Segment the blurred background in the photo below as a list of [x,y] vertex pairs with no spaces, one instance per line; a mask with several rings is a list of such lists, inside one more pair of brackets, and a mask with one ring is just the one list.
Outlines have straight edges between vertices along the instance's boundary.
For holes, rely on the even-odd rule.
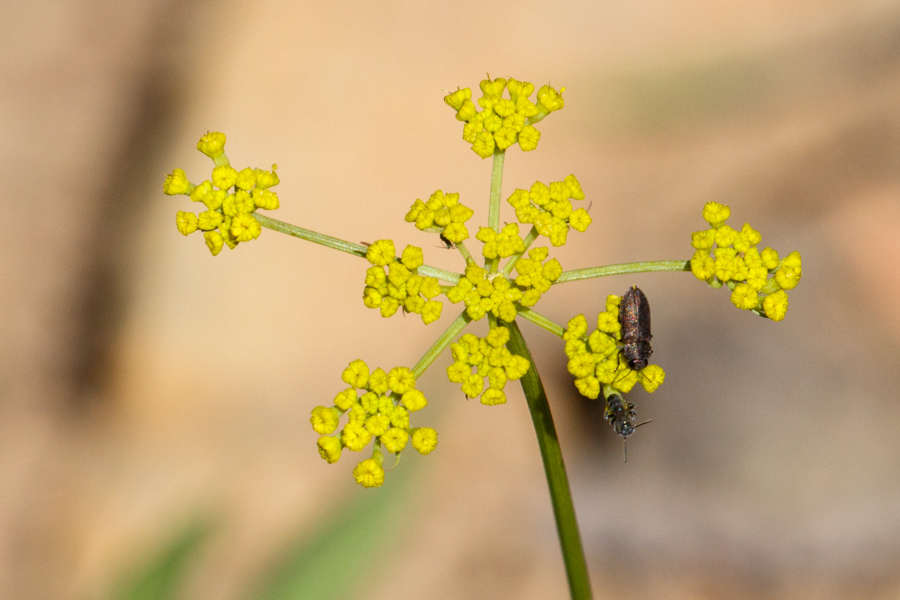
[[565,109],[542,122],[538,151],[508,153],[503,193],[576,174],[592,206],[593,226],[554,254],[567,269],[638,260],[689,259],[705,201],[730,204],[733,227],[749,221],[780,254],[800,250],[805,272],[784,322],[774,323],[733,308],[725,291],[710,289],[685,272],[567,283],[546,294],[538,309],[562,325],[575,314],[597,315],[606,296],[639,284],[652,302],[654,361],[667,369],[666,384],[655,394],[631,393],[640,419],[654,419],[630,438],[628,463],[599,406],[575,393],[558,339],[524,322],[556,418],[596,598],[900,598],[899,370],[900,326],[900,3],[870,0],[505,2],[318,2],[100,1],[32,3],[12,0],[0,25],[0,155],[7,166],[2,203],[7,219],[0,254],[0,597],[30,600],[366,598],[565,598],[568,591],[537,445],[522,394],[510,385],[510,403],[492,409],[468,400],[444,377],[450,356],[440,358],[419,382],[431,402],[417,422],[439,430],[439,449],[426,458],[408,453],[379,490],[364,490],[352,480],[353,456],[328,466],[318,455],[308,413],[341,390],[340,372],[353,358],[384,367],[415,364],[455,311],[427,329],[418,318],[383,319],[360,303],[364,261],[265,230],[259,240],[212,258],[198,234],[185,239],[175,230],[175,211],[191,209],[185,198],[162,195],[163,176],[177,166],[200,182],[212,166],[194,147],[206,131],[224,131],[234,166],[279,167],[280,219],[354,242],[388,238],[425,247],[427,263],[459,271],[461,258],[402,220],[409,205],[439,189],[458,192],[484,223],[491,165],[469,150],[443,92],[476,85],[487,74],[567,87]]

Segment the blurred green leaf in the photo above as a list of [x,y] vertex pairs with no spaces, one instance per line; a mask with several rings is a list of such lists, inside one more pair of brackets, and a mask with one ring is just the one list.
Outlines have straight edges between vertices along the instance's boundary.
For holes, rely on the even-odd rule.
[[152,553],[152,555],[132,568],[131,574],[126,576],[116,592],[109,596],[110,600],[169,600],[175,598],[181,582],[190,574],[192,564],[199,548],[208,540],[213,529],[208,519],[199,517],[191,520],[183,527],[161,548]]
[[406,513],[405,500],[409,497],[411,476],[416,469],[408,462],[404,468],[389,472],[389,477],[384,486],[376,489],[353,489],[353,500],[337,506],[330,518],[311,534],[307,531],[296,536],[260,580],[254,593],[247,596],[248,600],[295,600],[311,598],[318,600],[345,599],[359,597],[360,586],[371,585],[371,578],[390,553],[380,551],[389,548],[403,535],[402,515]]

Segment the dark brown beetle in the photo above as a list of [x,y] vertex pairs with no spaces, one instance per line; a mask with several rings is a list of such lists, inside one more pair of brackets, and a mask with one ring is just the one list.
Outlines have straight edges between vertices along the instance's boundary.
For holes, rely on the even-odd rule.
[[640,370],[647,366],[652,352],[650,341],[652,337],[651,332],[651,320],[649,303],[643,292],[635,286],[631,287],[622,298],[619,308],[619,321],[621,326],[623,347],[622,351],[631,369]]

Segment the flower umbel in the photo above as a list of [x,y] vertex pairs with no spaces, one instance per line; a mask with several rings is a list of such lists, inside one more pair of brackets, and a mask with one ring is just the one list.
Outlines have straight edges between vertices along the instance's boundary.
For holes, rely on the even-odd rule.
[[693,233],[691,244],[696,250],[690,262],[692,272],[697,278],[707,282],[711,287],[718,288],[726,284],[731,291],[731,301],[738,308],[752,311],[761,316],[777,321],[784,319],[788,306],[788,290],[793,289],[799,282],[802,274],[800,253],[795,251],[782,260],[776,251],[767,247],[760,251],[756,248],[762,239],[760,233],[745,223],[740,232],[725,224],[730,215],[730,207],[713,202],[705,204],[703,212],[704,219],[710,224],[711,228]]
[[[359,463],[353,473],[357,483],[365,487],[378,487],[384,482],[383,449],[398,456],[408,443],[411,435],[418,434],[418,442],[414,436],[413,447],[423,454],[429,454],[437,444],[437,434],[430,428],[410,428],[410,413],[424,408],[428,403],[423,393],[415,387],[416,381],[411,369],[396,366],[387,373],[379,368],[372,372],[363,360],[355,360],[343,371],[342,380],[350,386],[336,395],[333,406],[318,406],[312,410],[310,422],[315,432],[321,435],[318,441],[319,451],[323,459],[330,463],[338,462],[344,448],[356,452],[361,451],[372,442],[373,456]],[[346,414],[349,420],[339,434],[335,434],[341,419]]]
[[197,146],[200,151],[213,159],[215,165],[210,179],[196,185],[189,182],[183,170],[175,169],[165,178],[164,193],[168,195],[189,195],[192,201],[204,203],[206,210],[197,214],[178,210],[176,216],[176,225],[179,232],[186,236],[198,230],[203,231],[206,244],[213,256],[217,255],[225,245],[232,249],[242,242],[247,242],[257,238],[261,232],[261,226],[252,214],[259,209],[273,210],[279,208],[279,200],[275,192],[269,189],[279,183],[275,164],[271,171],[247,168],[238,171],[231,167],[224,151],[225,135],[214,131],[203,136]]
[[[484,109],[479,111],[472,99],[471,88],[460,89],[444,97],[445,103],[455,110],[457,119],[466,123],[463,129],[463,139],[471,144],[474,152],[485,159],[497,152],[502,152],[517,143],[523,151],[535,150],[541,135],[534,125],[552,112],[564,107],[562,95],[566,88],[557,91],[548,85],[542,86],[538,92],[536,103],[530,100],[535,88],[532,83],[500,78],[492,79],[488,78],[480,83],[482,95],[476,102]],[[508,92],[508,97],[504,97],[504,92]]]
[[584,233],[592,221],[587,211],[583,208],[574,209],[570,200],[584,200],[585,196],[578,181],[574,175],[569,175],[561,182],[552,182],[549,186],[536,181],[529,190],[518,189],[508,198],[508,202],[515,208],[517,217],[520,222],[533,224],[536,231],[550,240],[554,247],[565,245],[569,227]]
[[[565,105],[561,93],[546,84],[536,91],[532,83],[491,77],[480,82],[481,97],[474,101],[469,87],[447,94],[444,99],[463,123],[463,138],[480,157],[493,157],[486,223],[471,230],[482,245],[480,258],[466,247],[474,211],[460,201],[460,195],[437,190],[425,201],[417,198],[404,217],[421,231],[439,235],[444,247],[457,250],[465,262],[462,274],[426,264],[423,248],[407,244],[399,256],[393,239],[379,239],[370,245],[353,243],[276,220],[257,211],[278,209],[280,199],[270,189],[279,183],[276,170],[232,169],[225,153],[225,134],[206,133],[196,147],[214,161],[211,177],[195,186],[181,169],[175,169],[165,178],[164,193],[187,196],[205,206],[204,211],[176,213],[176,227],[184,236],[201,230],[212,254],[258,237],[264,227],[368,260],[362,302],[387,318],[400,311],[419,314],[426,325],[438,320],[442,311],[441,294],[458,307],[458,314],[412,368],[372,369],[362,360],[353,360],[341,374],[346,386],[327,404],[314,407],[309,417],[320,456],[328,463],[338,462],[345,451],[364,453],[351,472],[356,483],[369,489],[384,484],[386,452],[399,456],[408,445],[425,456],[437,447],[437,432],[432,428],[411,426],[411,415],[429,404],[416,382],[449,346],[453,361],[446,370],[448,379],[459,386],[465,395],[489,406],[507,403],[506,385],[509,380],[520,380],[540,448],[573,598],[590,598],[590,588],[559,442],[547,396],[519,323],[526,320],[563,340],[568,369],[580,394],[596,400],[602,393],[607,417],[617,434],[625,438],[644,423],[635,423],[635,406],[624,397],[638,382],[651,393],[665,381],[664,369],[649,362],[651,351],[649,301],[635,285],[622,297],[609,295],[592,332],[584,315],[573,317],[565,328],[534,309],[553,285],[609,275],[688,270],[714,288],[728,285],[734,305],[777,321],[785,318],[789,293],[801,279],[801,259],[797,251],[782,258],[771,248],[757,249],[762,236],[747,224],[739,231],[728,227],[729,207],[708,202],[702,213],[711,228],[691,234],[695,253],[690,262],[678,260],[606,265],[566,271],[550,251],[567,243],[570,229],[584,233],[592,221],[588,211],[573,204],[586,198],[575,175],[547,184],[538,181],[516,190],[506,199],[515,212],[516,222],[501,223],[504,152],[515,143],[525,152],[536,148],[541,135],[534,125]],[[463,331],[468,324],[486,318],[490,330],[484,338]],[[532,246],[543,235],[550,244]]]
[[604,385],[623,394],[629,392],[639,381],[646,391],[652,393],[664,382],[666,372],[659,366],[654,364],[635,370],[631,368],[623,350],[624,346],[619,316],[620,296],[608,295],[604,312],[599,313],[597,321],[597,329],[589,335],[587,321],[583,315],[579,315],[570,320],[566,331],[563,337],[566,341],[565,352],[569,358],[568,369],[575,379],[575,386],[582,395],[592,399],[598,398]]
[[[500,326],[492,328],[486,338],[479,338],[472,334],[464,334],[458,342],[450,345],[454,363],[447,369],[448,379],[452,382],[462,384],[461,389],[466,396],[470,398],[481,396],[481,403],[487,405],[505,404],[507,400],[504,390],[507,381],[520,379],[528,370],[530,366],[528,360],[520,356],[511,354],[506,345],[510,337],[509,330],[505,327]],[[485,390],[484,381],[487,377],[488,386]]]
[[441,316],[442,303],[433,299],[442,292],[438,280],[432,277],[422,277],[416,272],[423,263],[423,253],[421,247],[407,246],[398,261],[394,254],[393,240],[380,240],[369,246],[366,258],[373,266],[366,271],[365,286],[363,295],[364,303],[368,308],[378,308],[384,318],[393,316],[400,307],[406,312],[419,314],[426,325],[435,321]]

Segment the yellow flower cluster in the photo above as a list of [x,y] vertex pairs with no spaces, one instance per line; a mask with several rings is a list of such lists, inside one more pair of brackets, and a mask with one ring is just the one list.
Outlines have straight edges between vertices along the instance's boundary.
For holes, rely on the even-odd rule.
[[476,235],[476,239],[483,242],[482,255],[488,259],[507,258],[515,254],[519,254],[524,253],[525,249],[524,243],[519,234],[518,224],[513,223],[511,224],[506,224],[500,232],[488,227],[481,227]]
[[556,258],[545,262],[549,254],[549,249],[544,247],[529,249],[528,258],[519,259],[514,266],[518,274],[514,282],[524,290],[520,303],[524,306],[533,307],[540,298],[562,274],[562,267]]
[[784,319],[788,306],[787,290],[791,290],[799,283],[802,273],[800,253],[795,251],[781,260],[776,251],[767,247],[760,252],[757,248],[762,235],[746,223],[739,232],[724,223],[731,214],[728,206],[709,201],[704,207],[703,216],[711,227],[705,230],[692,233],[692,245],[696,250],[690,262],[692,272],[699,279],[707,282],[713,287],[721,287],[724,283],[732,291],[731,300],[736,307],[753,312],[776,321]]
[[176,217],[176,227],[185,236],[197,230],[203,231],[206,243],[213,256],[217,255],[225,244],[232,249],[242,242],[253,240],[260,235],[261,227],[252,214],[258,209],[275,210],[280,206],[278,197],[270,188],[280,183],[274,164],[272,171],[248,168],[238,171],[231,167],[224,153],[225,135],[214,131],[203,136],[197,145],[198,149],[215,161],[211,179],[196,185],[189,182],[183,170],[175,169],[165,178],[164,193],[168,195],[189,195],[192,201],[203,203],[207,210],[198,214],[178,210]]
[[395,248],[392,240],[379,240],[368,247],[366,258],[373,266],[367,269],[363,299],[367,308],[380,308],[381,315],[386,318],[394,315],[401,306],[407,312],[419,314],[426,325],[439,319],[442,309],[442,303],[433,299],[441,293],[441,286],[436,278],[419,276],[416,269],[423,264],[423,252],[421,248],[413,246],[406,246],[399,261],[395,257]]
[[[397,455],[410,443],[422,455],[428,455],[437,446],[437,432],[430,428],[410,428],[410,414],[426,406],[427,400],[422,392],[415,388],[416,382],[413,372],[406,367],[396,367],[387,372],[378,368],[372,373],[364,361],[355,359],[343,372],[342,380],[350,386],[337,395],[332,406],[318,406],[313,409],[310,420],[313,428],[320,436],[317,443],[320,455],[329,463],[337,463],[344,448],[354,451],[361,451],[373,440],[373,456],[359,463],[353,472],[356,482],[365,487],[379,487],[384,481],[382,448]],[[348,422],[338,435],[332,435],[337,429],[343,414],[348,414]]]
[[[530,366],[528,360],[521,356],[514,355],[505,347],[510,337],[509,330],[503,326],[493,328],[484,339],[471,334],[464,334],[457,343],[451,344],[451,351],[455,362],[447,368],[448,380],[455,383],[461,383],[461,389],[470,399],[481,395],[481,403],[487,405],[506,404],[506,396],[503,390],[507,381],[520,379],[528,370]],[[489,381],[488,390],[484,389],[484,377]],[[472,372],[473,366],[476,371]]]
[[[482,97],[476,100],[483,110],[479,111],[472,99],[471,88],[460,89],[444,97],[444,101],[455,110],[457,119],[466,123],[463,129],[463,139],[473,145],[471,149],[484,159],[498,152],[502,152],[517,142],[523,151],[529,151],[536,148],[541,134],[533,125],[552,112],[563,108],[563,88],[558,92],[546,84],[538,90],[536,104],[530,98],[535,89],[532,83],[500,78],[493,80],[489,78],[480,82]],[[510,98],[504,98],[503,93],[508,90]]]
[[466,312],[472,320],[478,320],[482,318],[489,312],[503,321],[511,322],[515,319],[517,312],[515,302],[522,300],[523,296],[522,290],[515,286],[506,278],[496,273],[490,276],[484,268],[478,266],[473,263],[468,263],[464,275],[457,284],[446,292],[447,298],[453,303],[465,302]]
[[469,233],[464,223],[473,216],[474,211],[459,202],[459,193],[444,194],[440,189],[432,194],[427,202],[417,199],[405,217],[406,222],[413,222],[418,229],[425,230],[436,227],[447,240],[453,243],[459,243],[468,238]]
[[565,352],[569,359],[567,369],[575,378],[575,386],[581,394],[595,400],[600,394],[602,385],[606,384],[622,393],[628,393],[639,380],[647,392],[654,392],[664,382],[665,372],[657,365],[649,365],[638,371],[629,368],[627,360],[621,350],[621,327],[618,316],[621,298],[614,295],[608,295],[605,310],[598,315],[597,330],[587,336],[588,325],[584,315],[579,315],[568,321],[568,327],[563,337],[566,341]]
[[518,189],[508,198],[508,202],[515,208],[517,217],[520,222],[533,224],[538,233],[550,239],[553,246],[558,247],[565,244],[570,227],[582,232],[586,231],[592,220],[585,208],[574,209],[570,199],[583,200],[585,196],[578,181],[574,175],[569,175],[561,182],[552,182],[549,186],[535,181],[530,190]]

